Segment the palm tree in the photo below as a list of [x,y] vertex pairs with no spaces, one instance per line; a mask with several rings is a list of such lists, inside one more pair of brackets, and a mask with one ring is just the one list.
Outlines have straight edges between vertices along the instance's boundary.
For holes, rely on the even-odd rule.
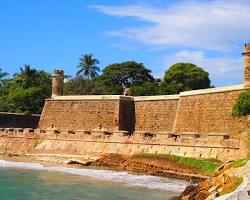
[[99,67],[97,65],[99,64],[99,60],[94,58],[92,54],[85,54],[80,58],[80,62],[78,66],[76,66],[80,69],[78,70],[76,75],[79,76],[82,72],[83,74],[83,76],[87,77],[87,79],[93,78],[97,76],[98,76],[98,72],[100,71]]
[[0,86],[3,86],[3,84],[2,80],[4,77],[8,75],[8,73],[7,72],[3,72],[1,68],[0,69]]
[[13,75],[16,77],[17,82],[19,82],[21,86],[25,88],[32,87],[34,84],[37,78],[37,76],[38,74],[36,69],[31,68],[31,66],[26,64],[22,67],[20,67],[20,73],[17,73]]

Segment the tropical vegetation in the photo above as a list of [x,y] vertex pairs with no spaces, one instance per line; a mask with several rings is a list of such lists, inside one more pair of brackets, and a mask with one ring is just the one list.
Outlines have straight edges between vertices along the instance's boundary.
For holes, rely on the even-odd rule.
[[[85,54],[81,56],[79,64],[77,67],[76,76],[70,78],[66,74],[67,80],[64,85],[64,91],[65,95],[117,94],[121,94],[126,87],[130,86],[133,96],[174,94],[188,90],[206,88],[210,87],[209,74],[199,67],[190,63],[177,63],[173,65],[166,71],[163,79],[154,78],[150,69],[146,67],[143,63],[139,63],[134,61],[128,61],[120,63],[115,63],[105,66],[101,72],[99,66],[100,62],[91,54]],[[7,77],[8,73],[4,72],[0,69],[0,111],[5,112],[41,113],[45,99],[50,97],[51,93],[51,74],[42,70],[38,70],[28,65],[24,65],[11,77]]]
[[99,67],[97,65],[99,64],[99,60],[95,58],[94,58],[92,54],[85,54],[80,58],[80,62],[78,66],[76,66],[80,69],[77,72],[77,76],[81,74],[88,79],[90,79],[98,76],[98,72],[100,71]]

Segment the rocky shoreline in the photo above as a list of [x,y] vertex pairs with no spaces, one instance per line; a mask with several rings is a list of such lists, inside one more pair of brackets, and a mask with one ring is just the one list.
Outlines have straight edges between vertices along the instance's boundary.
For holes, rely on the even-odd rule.
[[122,156],[118,154],[108,154],[101,156],[96,156],[92,157],[86,156],[66,155],[46,154],[20,154],[8,152],[9,153],[3,152],[0,155],[0,159],[6,160],[17,161],[36,162],[40,162],[47,165],[59,165],[75,167],[79,167],[99,169],[108,169],[118,171],[126,171],[139,174],[157,176],[189,181],[195,183],[202,181],[210,177],[203,175],[198,171],[200,170],[195,170],[189,167],[182,166],[172,162],[167,163],[163,164],[163,161],[156,159],[157,160],[138,159],[132,158],[129,156]]
[[190,185],[184,190],[180,196],[172,198],[171,200],[211,200],[221,195],[227,188],[234,179],[233,173],[232,169],[223,169],[212,175],[204,175],[200,170],[179,164],[171,160],[167,161],[159,158],[149,158],[151,159],[144,158],[127,156],[116,154],[104,154],[106,155],[92,157],[86,156],[59,155],[55,154],[26,154],[8,153],[4,152],[0,154],[0,159],[4,160],[26,162],[38,162],[47,166],[61,166],[77,168],[100,169],[104,169],[118,171],[127,171],[132,173],[157,176],[190,181]]

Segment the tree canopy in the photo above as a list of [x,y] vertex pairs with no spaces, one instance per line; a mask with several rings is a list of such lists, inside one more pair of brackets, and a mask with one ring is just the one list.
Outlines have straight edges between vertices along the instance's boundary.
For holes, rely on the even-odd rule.
[[[101,71],[103,73],[98,76],[99,67],[96,66],[100,63],[97,59],[93,58],[92,54],[86,54],[81,57],[76,77],[71,78],[64,83],[64,95],[79,95],[110,94],[116,94],[121,95],[125,87],[130,87],[133,96],[176,94],[182,91],[205,88],[211,87],[210,86],[209,74],[201,68],[191,63],[177,63],[171,66],[165,73],[163,80],[154,78],[151,74],[151,70],[147,69],[142,63],[138,63],[134,61],[129,61],[121,63],[116,63],[109,65]],[[51,97],[51,74],[31,67],[30,65],[23,65],[18,73],[15,73],[12,78],[3,78],[8,74],[0,69],[0,111],[7,112],[38,113],[41,113],[45,99]]]
[[191,63],[177,63],[173,65],[165,72],[165,75],[163,81],[161,85],[161,91],[162,93],[171,94],[176,94],[183,91],[193,90],[200,89],[209,88],[210,86],[210,81],[208,72],[205,71],[201,68]]
[[248,90],[246,91],[241,93],[238,97],[233,107],[232,111],[232,115],[235,116],[239,117],[241,116],[245,116],[250,114],[250,90]]
[[112,93],[114,92],[115,93],[119,92],[120,95],[123,89],[123,88],[137,85],[141,85],[145,82],[151,81],[155,81],[152,75],[150,74],[151,72],[149,69],[145,68],[145,67],[142,63],[138,63],[134,61],[129,61],[127,62],[119,63],[115,63],[108,66],[103,70],[103,73],[98,80],[102,82],[106,88],[108,92]]
[[41,113],[44,103],[45,99],[51,96],[51,75],[46,72],[37,70],[32,68],[28,65],[24,65],[24,67],[20,68],[20,72],[15,74],[14,77],[4,81],[6,82],[3,87],[0,87],[0,111],[5,112],[11,112],[34,113]]
[[82,76],[78,76],[76,77],[71,79],[67,82],[64,85],[64,94],[67,95],[87,95],[102,94],[102,86],[95,80],[97,79],[84,79],[84,77]]
[[159,88],[160,80],[154,80],[156,81],[144,82],[143,84],[139,85],[135,85],[131,87],[132,95],[135,96],[146,96],[157,95],[161,94],[159,92]]

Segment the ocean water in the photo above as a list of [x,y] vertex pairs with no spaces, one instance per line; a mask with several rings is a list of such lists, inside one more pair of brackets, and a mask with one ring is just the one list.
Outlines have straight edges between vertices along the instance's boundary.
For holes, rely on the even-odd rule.
[[162,200],[166,200],[181,193],[184,190],[188,183],[184,181],[170,179],[150,176],[131,175],[126,172],[117,172],[106,170],[80,169],[62,167],[58,166],[54,167],[46,167],[37,163],[32,163],[16,162],[0,160],[0,200]]

